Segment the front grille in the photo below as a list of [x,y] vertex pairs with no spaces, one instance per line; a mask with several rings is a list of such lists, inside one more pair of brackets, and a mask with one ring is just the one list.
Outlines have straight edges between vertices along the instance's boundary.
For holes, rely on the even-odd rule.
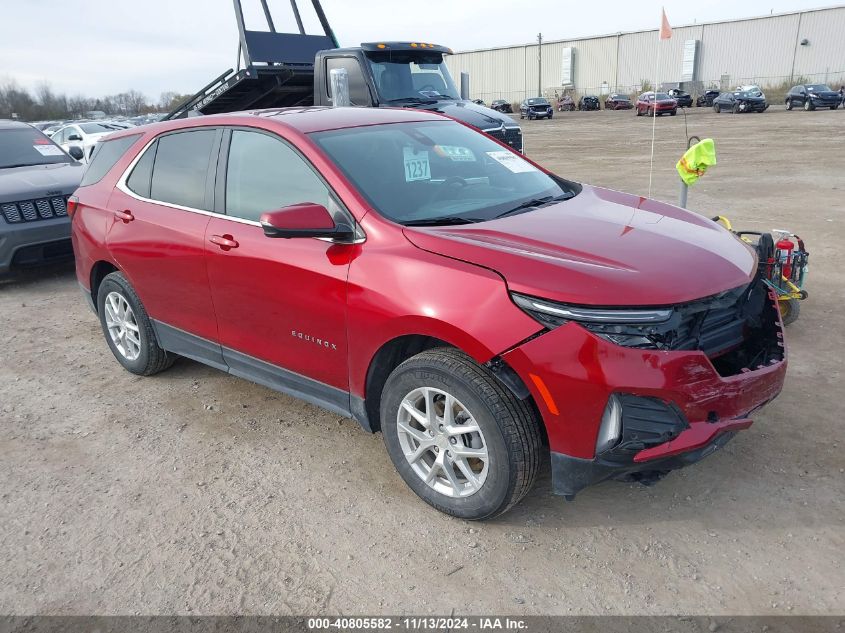
[[495,128],[484,131],[490,136],[510,146],[516,150],[521,152],[523,147],[521,130],[517,127],[510,127],[503,130],[500,128]]
[[61,197],[43,198],[0,204],[0,211],[6,222],[11,223],[33,222],[44,219],[67,216],[67,200],[69,196]]
[[674,306],[671,315],[666,321],[650,324],[611,324],[583,323],[584,327],[611,340],[622,340],[626,337],[633,337],[632,347],[670,351],[701,351],[706,354],[719,374],[727,376],[757,369],[784,359],[782,335],[778,323],[777,306],[762,278],[758,278],[751,284],[696,301]]

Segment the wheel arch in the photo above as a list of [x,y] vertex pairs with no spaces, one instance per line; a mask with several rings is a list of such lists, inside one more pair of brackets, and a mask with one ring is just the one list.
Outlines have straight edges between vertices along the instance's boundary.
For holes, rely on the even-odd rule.
[[546,432],[542,417],[539,413],[530,390],[516,371],[498,355],[480,354],[478,348],[471,351],[466,344],[457,344],[452,337],[435,336],[430,334],[413,333],[399,335],[384,341],[371,357],[363,383],[363,398],[351,393],[351,407],[353,412],[365,428],[372,432],[380,430],[380,415],[381,395],[386,381],[395,368],[407,359],[427,350],[443,347],[460,350],[485,367],[516,397],[527,402],[537,417],[544,441],[546,441]]
[[91,268],[89,276],[89,285],[91,297],[95,310],[98,311],[97,300],[97,296],[99,287],[106,276],[114,272],[119,272],[120,270],[113,262],[105,260],[97,260]]

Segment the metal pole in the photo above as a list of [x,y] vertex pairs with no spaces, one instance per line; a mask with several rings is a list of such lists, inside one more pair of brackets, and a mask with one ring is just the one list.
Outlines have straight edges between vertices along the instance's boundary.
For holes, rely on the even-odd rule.
[[304,27],[301,18],[298,8],[296,0],[290,0],[295,19],[299,30],[300,34],[304,35],[305,33]]
[[275,28],[266,0],[260,0],[267,23],[269,28],[271,32],[275,33],[276,32]]
[[688,187],[681,179],[680,183],[681,185],[679,203],[679,207],[685,209],[687,204]]
[[537,96],[542,98],[542,33],[538,33],[538,89]]

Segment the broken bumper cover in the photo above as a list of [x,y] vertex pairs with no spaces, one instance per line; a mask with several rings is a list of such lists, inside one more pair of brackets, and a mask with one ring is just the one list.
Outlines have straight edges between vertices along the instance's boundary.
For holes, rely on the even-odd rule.
[[[678,443],[674,449],[650,458],[646,454],[653,450],[663,448],[645,449],[635,456],[633,462],[625,464],[613,461],[608,461],[600,457],[595,459],[581,459],[561,453],[551,452],[551,460],[553,487],[554,493],[571,499],[584,488],[608,479],[639,482],[648,485],[657,481],[669,472],[694,464],[718,450],[734,437],[737,431],[747,428],[753,423],[751,419],[739,419],[715,425],[710,429],[699,431],[700,424],[694,426],[666,445]],[[683,437],[688,434],[697,438],[694,443],[686,442]],[[706,440],[701,442],[697,439],[707,436]]]
[[[738,431],[750,427],[752,415],[781,392],[786,371],[786,353],[775,299],[770,294],[764,308],[766,347],[781,350],[764,362],[750,367],[734,365],[721,359],[712,360],[700,350],[666,351],[625,347],[611,343],[570,321],[505,353],[502,358],[520,375],[530,391],[545,424],[551,452],[554,493],[571,497],[586,486],[611,478],[652,482],[672,470],[694,463],[721,447]],[[612,448],[595,455],[602,417],[611,395],[621,403],[621,438]]]

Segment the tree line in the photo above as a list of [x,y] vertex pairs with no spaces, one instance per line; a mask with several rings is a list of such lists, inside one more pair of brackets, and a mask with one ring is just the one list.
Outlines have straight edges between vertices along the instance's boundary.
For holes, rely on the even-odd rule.
[[14,118],[25,121],[74,119],[85,117],[85,113],[93,111],[101,111],[110,116],[132,116],[155,112],[168,112],[189,96],[174,92],[162,92],[157,102],[151,102],[142,92],[131,90],[113,95],[95,98],[78,95],[70,96],[55,91],[47,84],[40,84],[32,92],[13,81],[0,83],[0,118]]

